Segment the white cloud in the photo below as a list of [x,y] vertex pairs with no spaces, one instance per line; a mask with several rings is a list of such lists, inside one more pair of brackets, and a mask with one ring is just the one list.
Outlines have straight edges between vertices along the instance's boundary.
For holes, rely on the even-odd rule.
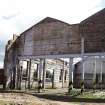
[[[75,0],[3,0],[3,4],[2,4],[2,2],[0,6],[1,6],[2,10],[4,16],[9,15],[16,13],[21,12],[22,15],[26,14],[30,16],[38,16],[40,17],[51,16],[59,18],[61,17],[63,18],[64,16],[64,21],[66,17],[70,18],[74,16],[80,16],[77,18],[83,17],[81,16],[88,15],[90,13],[91,15],[91,10],[93,10],[102,6],[100,6],[102,0],[77,0],[79,1]],[[76,18],[78,17],[73,17]],[[2,5],[3,5],[4,5],[3,7]]]
[[69,23],[77,23],[84,19],[90,15],[94,13],[102,8],[101,6],[102,0],[2,0],[4,1],[0,1],[0,16],[1,14],[0,21],[0,33],[2,36],[4,32],[5,37],[13,36],[11,35],[14,33],[20,33],[30,26],[37,22],[39,20],[43,18],[48,16],[56,18]]

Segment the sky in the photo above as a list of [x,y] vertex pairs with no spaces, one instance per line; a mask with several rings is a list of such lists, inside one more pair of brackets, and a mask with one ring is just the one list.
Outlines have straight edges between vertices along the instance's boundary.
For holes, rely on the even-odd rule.
[[55,18],[62,21],[72,24],[78,23],[80,22],[91,15],[104,8],[105,6],[105,0],[1,0],[0,3],[0,68],[3,67],[3,62],[4,56],[5,46],[8,40],[11,39],[13,34],[18,34],[18,35],[27,29],[41,20],[46,17],[50,17]]

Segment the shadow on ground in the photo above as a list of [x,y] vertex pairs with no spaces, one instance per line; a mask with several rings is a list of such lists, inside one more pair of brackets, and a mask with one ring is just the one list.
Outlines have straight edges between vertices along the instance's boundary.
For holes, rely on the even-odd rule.
[[58,94],[60,95],[54,94],[47,94],[32,92],[33,93],[27,92],[23,91],[25,92],[21,91],[23,92],[17,91],[0,91],[0,93],[23,93],[35,96],[39,98],[47,99],[50,100],[55,101],[68,102],[81,102],[94,103],[105,103],[105,99],[99,99],[101,98],[94,99],[88,98],[84,98],[74,97],[80,94],[78,93],[77,95],[73,96],[66,95],[62,95]]
[[68,102],[81,102],[94,103],[105,103],[105,99],[90,99],[82,98],[78,98],[67,96],[62,96],[58,95],[60,96],[56,95],[53,95],[49,94],[51,95],[47,94],[33,94],[33,95],[38,97],[39,98],[47,99],[55,101]]

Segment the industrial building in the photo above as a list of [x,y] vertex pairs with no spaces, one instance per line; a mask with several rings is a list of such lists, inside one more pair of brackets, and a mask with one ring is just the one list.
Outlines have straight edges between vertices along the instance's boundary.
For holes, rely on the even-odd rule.
[[[84,81],[85,87],[87,87],[92,88],[93,86],[93,81],[96,81],[97,76],[97,72],[101,77],[100,81],[102,85],[102,81],[104,77],[104,64],[100,64],[105,61],[104,60],[105,52],[105,9],[104,9],[89,17],[81,22],[77,24],[69,24],[53,18],[48,17],[39,22],[19,35],[20,36],[13,35],[13,40],[9,40],[6,46],[4,63],[4,67],[6,79],[6,87],[9,88],[13,88],[20,89],[24,82],[24,87],[31,88],[32,84],[33,85],[32,79],[36,74],[36,80],[35,78],[33,79],[37,81],[42,80],[43,84],[43,88],[48,87],[48,82],[49,80],[49,86],[52,80],[52,85],[50,85],[54,88],[63,87],[68,87],[68,85],[72,82],[74,86],[72,87],[81,87],[77,84],[81,84],[81,81]],[[73,61],[74,58],[81,58],[81,62],[76,64],[76,66],[74,66]],[[54,75],[50,76],[50,80],[47,77],[48,69]],[[93,67],[91,67],[92,63],[90,65],[90,61],[91,62],[95,63]],[[62,59],[69,59],[69,61],[66,61]],[[35,70],[38,71],[35,75]],[[90,77],[90,80],[85,79]],[[103,88],[105,87],[103,84]],[[26,62],[26,64],[23,63]],[[89,65],[91,66],[86,66]],[[78,80],[79,77],[79,82]],[[87,82],[87,86],[86,85]]]

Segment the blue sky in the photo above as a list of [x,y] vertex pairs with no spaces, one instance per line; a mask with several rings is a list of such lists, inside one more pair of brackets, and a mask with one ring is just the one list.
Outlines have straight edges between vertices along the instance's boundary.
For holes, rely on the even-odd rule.
[[72,24],[74,23],[78,23],[91,15],[104,8],[105,6],[105,0],[1,0],[0,3],[0,67],[4,66],[3,65],[3,59],[4,55],[5,45],[10,38],[12,38],[13,33],[14,34],[18,34],[18,35],[31,26],[35,24],[42,19],[46,17],[51,17],[67,22]]

